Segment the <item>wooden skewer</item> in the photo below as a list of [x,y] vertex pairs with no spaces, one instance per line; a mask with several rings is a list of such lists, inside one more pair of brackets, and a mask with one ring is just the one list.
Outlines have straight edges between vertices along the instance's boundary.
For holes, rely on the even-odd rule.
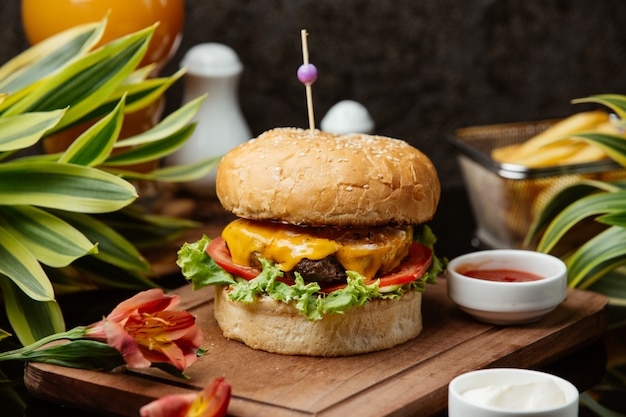
[[[309,117],[309,129],[315,129],[315,117],[313,111],[313,90],[311,86],[317,77],[317,70],[315,70],[315,75],[312,81],[300,79],[303,82],[306,89],[306,101]],[[307,38],[308,34],[305,28],[300,32],[302,39],[302,60],[304,63],[302,67],[308,68],[312,65],[309,62],[309,48],[307,42]]]
[[302,51],[303,53],[303,62],[305,65],[310,63],[309,62],[308,44],[307,40],[308,34],[306,30],[307,29],[302,29],[301,32]]

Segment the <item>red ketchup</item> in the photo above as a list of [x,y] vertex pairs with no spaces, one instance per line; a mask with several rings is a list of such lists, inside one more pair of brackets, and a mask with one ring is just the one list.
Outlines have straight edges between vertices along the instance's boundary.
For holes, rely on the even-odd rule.
[[531,273],[525,271],[509,269],[469,269],[467,270],[459,271],[459,273],[472,278],[480,279],[489,281],[506,282],[523,282],[534,281],[544,279],[541,276]]

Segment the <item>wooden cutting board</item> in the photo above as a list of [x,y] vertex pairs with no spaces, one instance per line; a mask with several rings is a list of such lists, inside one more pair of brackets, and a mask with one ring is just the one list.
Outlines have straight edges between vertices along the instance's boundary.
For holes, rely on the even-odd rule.
[[141,406],[154,399],[167,394],[196,392],[218,376],[223,376],[233,385],[229,416],[321,416],[325,417],[366,416],[429,416],[445,410],[447,403],[447,386],[451,379],[464,372],[487,367],[541,367],[599,338],[605,327],[606,298],[596,293],[570,289],[566,301],[541,321],[521,326],[500,327],[477,322],[457,309],[446,297],[446,279],[440,278],[438,285],[428,287],[423,300],[424,330],[418,338],[387,351],[342,358],[320,358],[277,355],[251,349],[242,344],[224,338],[213,317],[212,289],[193,292],[188,286],[181,289],[181,308],[194,312],[205,334],[204,347],[208,353],[187,369],[188,380],[177,379],[155,369],[140,372],[127,370],[111,373],[73,369],[44,364],[27,364],[24,380],[28,389],[40,398],[97,414],[136,417]]

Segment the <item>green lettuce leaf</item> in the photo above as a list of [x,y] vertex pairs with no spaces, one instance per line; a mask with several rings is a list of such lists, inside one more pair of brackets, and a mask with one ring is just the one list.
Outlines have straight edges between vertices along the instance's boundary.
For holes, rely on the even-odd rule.
[[283,272],[272,262],[267,261],[264,259],[260,259],[263,269],[258,276],[251,280],[246,280],[238,277],[229,296],[233,301],[237,301],[245,303],[251,303],[255,301],[257,296],[266,293],[276,300],[285,302],[287,303],[295,299],[296,295],[288,284],[275,280],[283,276]]
[[368,285],[364,283],[365,279],[363,276],[353,271],[347,271],[348,277],[346,287],[336,290],[325,296],[321,296],[317,298],[318,309],[321,313],[326,314],[332,313],[339,314],[354,306],[363,306],[370,300],[376,298],[390,298],[379,292],[378,282]]
[[220,268],[206,252],[206,248],[211,241],[205,234],[200,240],[194,243],[185,243],[178,252],[177,264],[181,269],[183,276],[192,284],[192,288],[195,290],[211,285],[226,284],[226,285],[235,284],[235,280],[231,274]]
[[427,225],[422,225],[421,230],[416,230],[414,233],[414,241],[422,244],[430,248],[432,252],[432,262],[428,271],[422,279],[414,282],[415,285],[421,286],[423,291],[425,284],[437,284],[437,277],[446,269],[448,260],[445,258],[440,258],[436,256],[434,247],[437,239],[431,228]]

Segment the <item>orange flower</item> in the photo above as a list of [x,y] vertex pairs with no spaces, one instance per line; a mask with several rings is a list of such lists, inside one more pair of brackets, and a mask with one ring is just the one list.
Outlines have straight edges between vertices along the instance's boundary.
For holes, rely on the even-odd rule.
[[156,400],[144,406],[140,410],[140,417],[222,417],[226,415],[231,394],[231,387],[222,377],[214,379],[212,383],[197,395],[193,394],[175,394],[166,396]]
[[180,299],[178,295],[168,295],[159,289],[151,289],[140,293],[121,303],[104,319],[87,327],[86,338],[105,340],[107,344],[120,352],[128,366],[138,368],[148,367],[154,362],[162,362],[171,364],[181,371],[193,363],[197,358],[197,351],[202,340],[202,331],[196,326],[194,316],[187,312],[174,310],[179,303]]

